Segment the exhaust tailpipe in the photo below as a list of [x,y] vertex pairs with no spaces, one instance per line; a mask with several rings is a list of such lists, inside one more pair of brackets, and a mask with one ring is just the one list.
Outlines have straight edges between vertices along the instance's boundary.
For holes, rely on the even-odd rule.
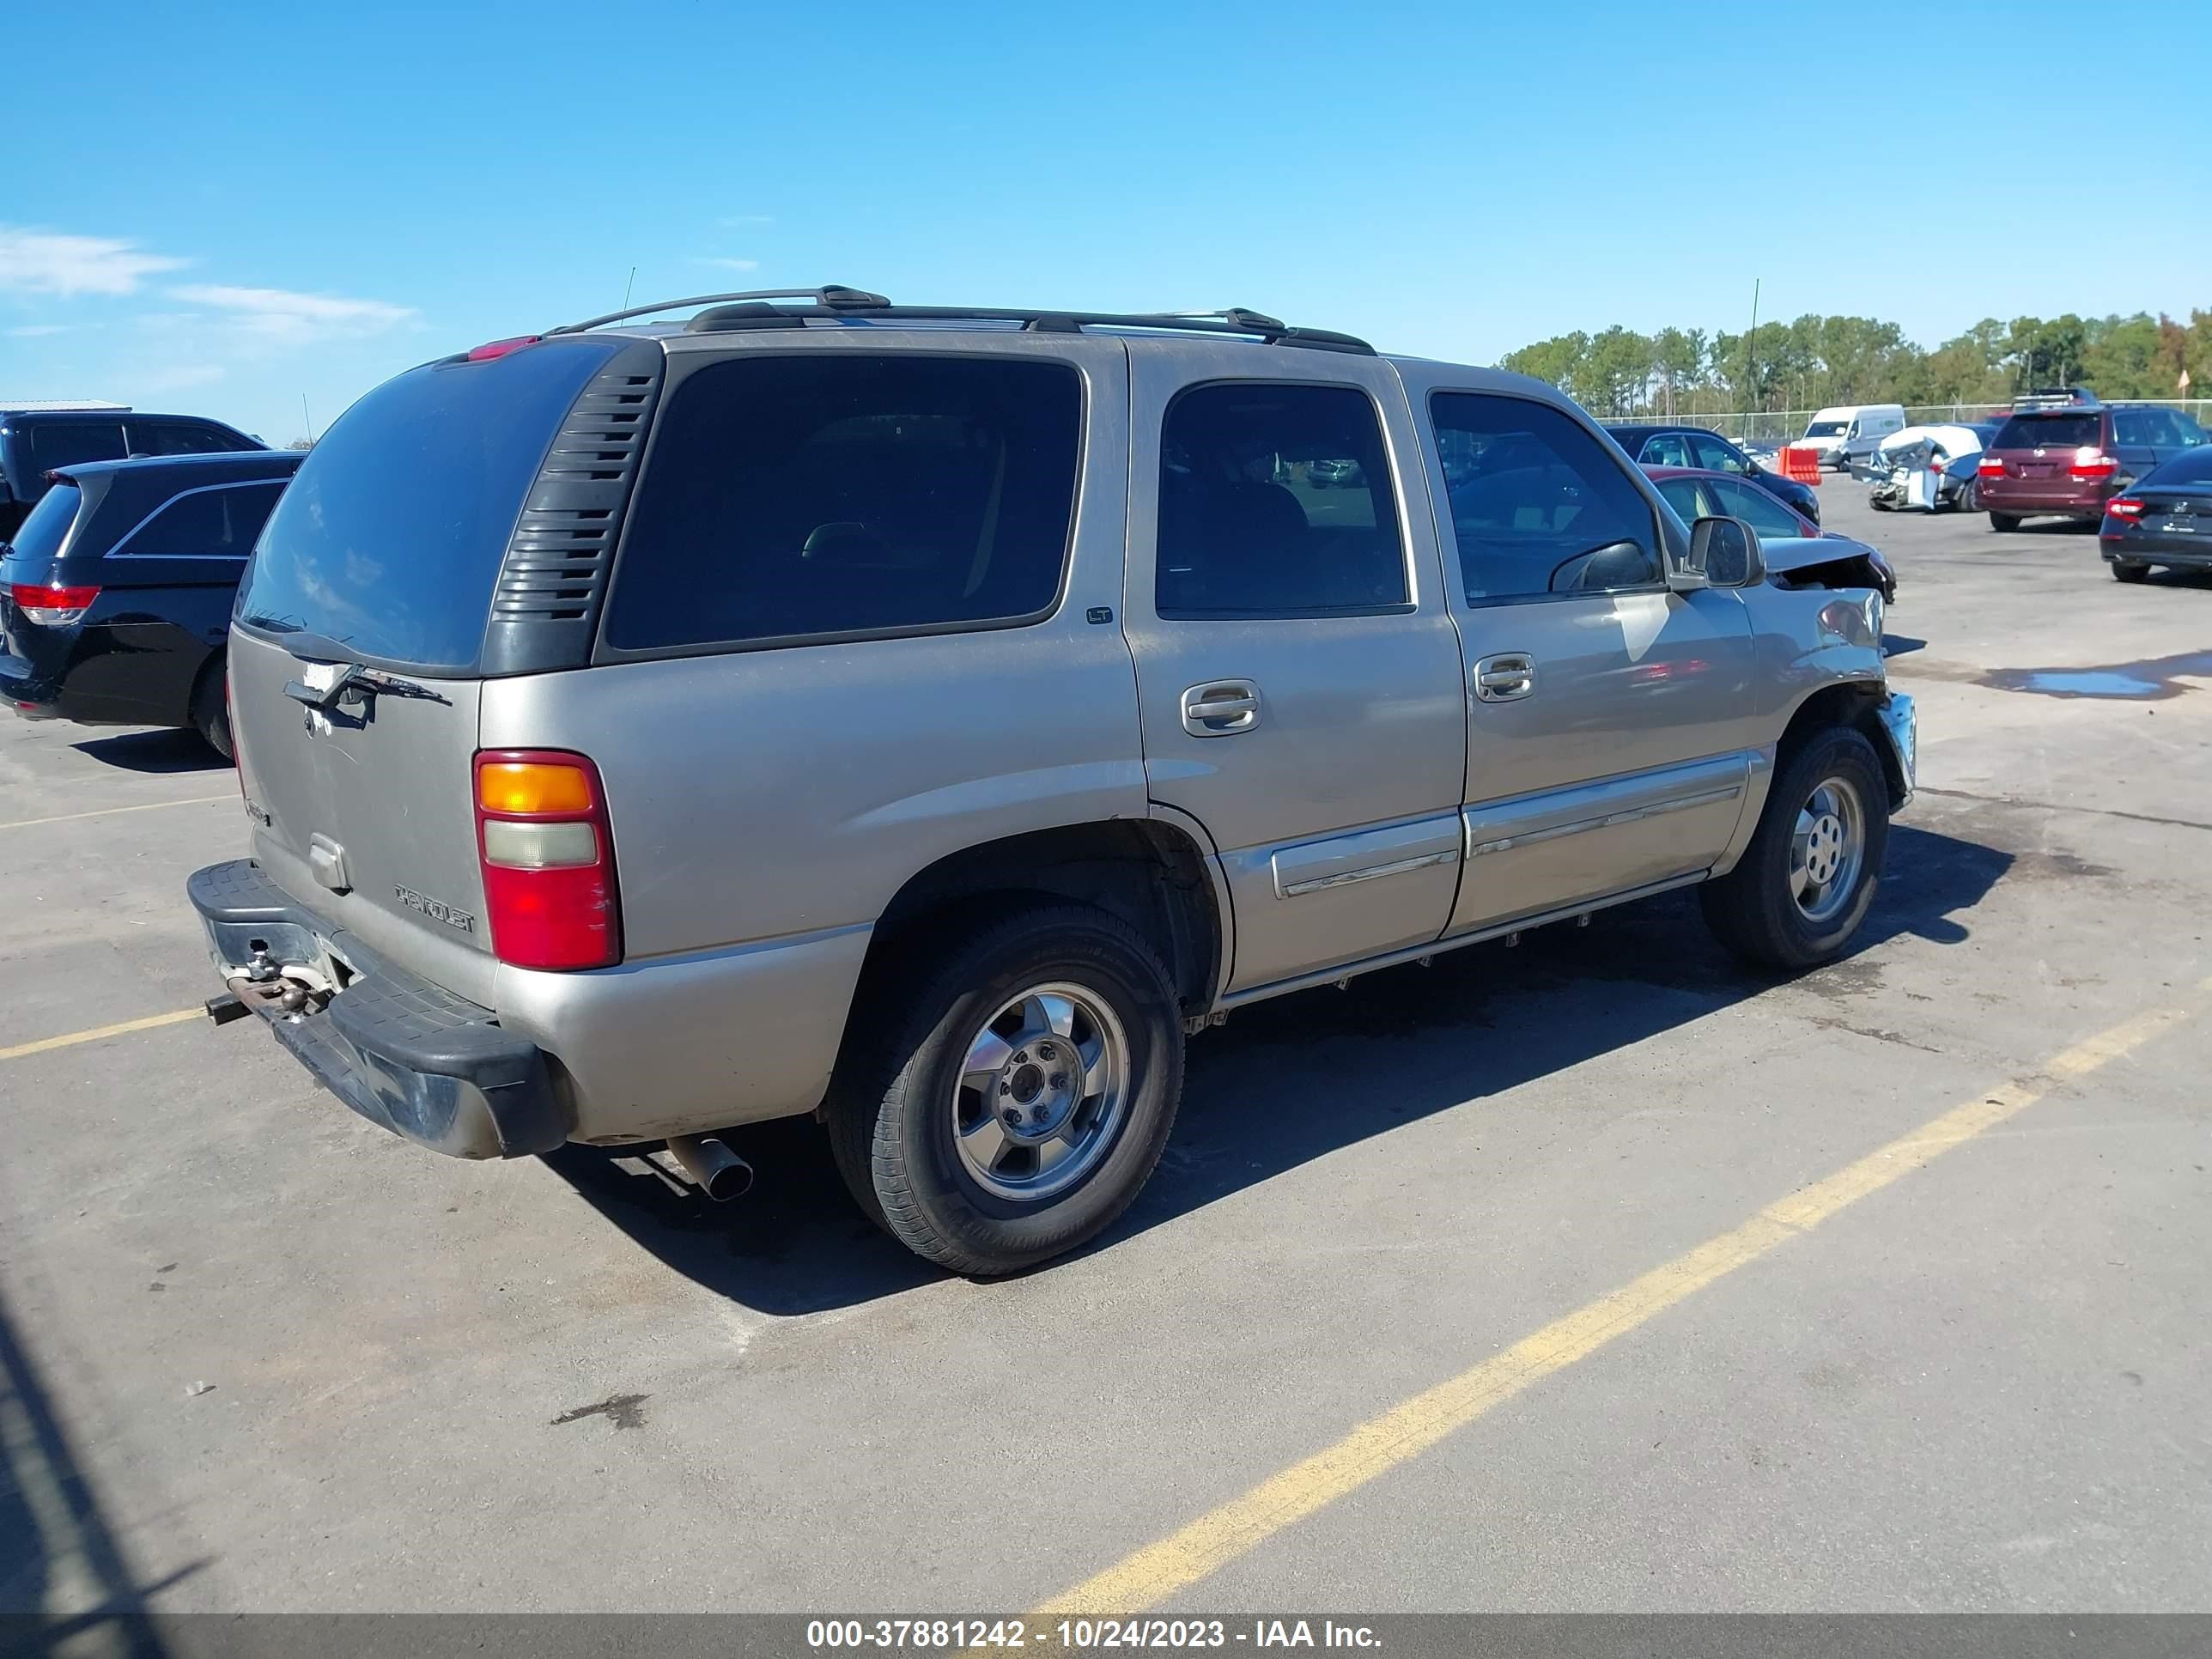
[[668,1138],[665,1148],[687,1176],[712,1200],[723,1203],[743,1196],[753,1186],[754,1172],[750,1164],[718,1139],[709,1136],[681,1135]]

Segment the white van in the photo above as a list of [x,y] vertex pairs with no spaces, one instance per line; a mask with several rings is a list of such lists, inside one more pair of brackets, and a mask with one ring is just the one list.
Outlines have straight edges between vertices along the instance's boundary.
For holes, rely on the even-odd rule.
[[1870,458],[1881,441],[1905,428],[1904,407],[1896,404],[1834,406],[1819,410],[1796,445],[1816,450],[1822,465],[1840,471],[1848,469],[1853,458]]

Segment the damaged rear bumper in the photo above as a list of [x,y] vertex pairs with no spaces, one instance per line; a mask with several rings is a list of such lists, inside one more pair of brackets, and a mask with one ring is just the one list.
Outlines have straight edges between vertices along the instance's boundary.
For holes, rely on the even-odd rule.
[[266,984],[272,969],[298,969],[295,982],[335,988],[324,1006],[292,1006],[239,984],[247,1006],[268,1020],[276,1040],[350,1109],[397,1134],[450,1156],[475,1158],[521,1156],[553,1150],[568,1139],[568,1126],[544,1051],[501,1028],[493,1012],[376,957],[357,938],[326,927],[290,898],[248,860],[202,868],[190,878],[186,890],[208,931],[212,957],[227,980]]

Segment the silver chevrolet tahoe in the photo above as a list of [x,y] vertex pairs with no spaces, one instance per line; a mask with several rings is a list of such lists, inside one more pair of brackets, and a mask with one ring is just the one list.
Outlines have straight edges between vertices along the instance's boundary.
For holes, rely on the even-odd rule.
[[1697,883],[1711,927],[1742,957],[1798,970],[1842,953],[1868,911],[1915,764],[1912,702],[1886,686],[1879,593],[1790,580],[1737,520],[1682,521],[1582,410],[1545,385],[1497,371],[1376,354],[1359,340],[1240,311],[1193,316],[915,307],[837,288],[685,300],[483,347],[405,373],[362,398],[311,453],[268,524],[239,593],[228,678],[251,856],[198,872],[188,886],[228,988],[211,1014],[257,1013],[318,1079],[360,1115],[434,1150],[471,1158],[542,1153],[570,1141],[665,1152],[711,1193],[737,1184],[720,1127],[817,1112],[858,1202],[915,1251],[969,1274],[1019,1270],[1091,1239],[1129,1205],[1160,1157],[1178,1105],[1184,1039],[1244,1004]]

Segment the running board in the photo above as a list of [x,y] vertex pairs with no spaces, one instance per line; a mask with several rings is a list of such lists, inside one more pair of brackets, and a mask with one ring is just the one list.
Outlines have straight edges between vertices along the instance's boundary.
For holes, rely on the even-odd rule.
[[1400,949],[1347,965],[1319,969],[1300,975],[1229,994],[1218,999],[1206,1023],[1218,1024],[1215,1017],[1237,1006],[1318,986],[1343,983],[1350,978],[1476,944],[1594,914],[1601,909],[1650,897],[1705,880],[1711,870],[1704,868],[1601,897],[1523,916]]

